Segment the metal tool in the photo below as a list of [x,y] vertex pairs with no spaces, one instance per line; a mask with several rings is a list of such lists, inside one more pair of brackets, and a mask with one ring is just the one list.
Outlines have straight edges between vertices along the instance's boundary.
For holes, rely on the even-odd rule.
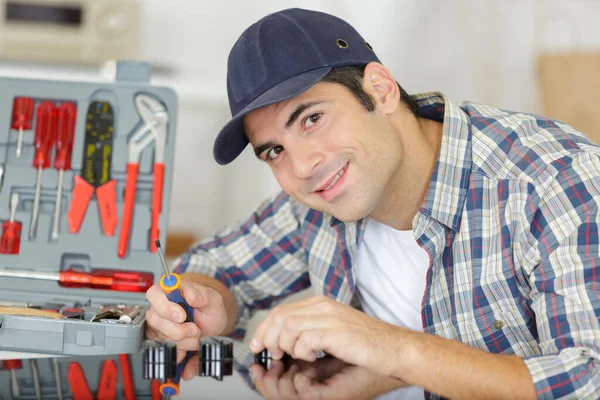
[[32,215],[29,231],[29,238],[32,239],[35,237],[39,211],[41,183],[42,174],[43,170],[49,167],[50,163],[50,157],[51,150],[54,144],[56,127],[57,110],[54,104],[46,101],[41,103],[37,108],[36,131],[34,143],[35,145],[35,153],[32,163],[33,167],[37,169],[37,176]]
[[0,193],[1,191],[3,186],[4,170],[5,170],[4,165],[0,165]]
[[18,254],[20,250],[20,242],[22,223],[18,221],[15,221],[15,216],[19,202],[19,195],[17,192],[13,192],[10,201],[10,215],[9,220],[4,222],[2,225],[2,235],[0,238],[0,254]]
[[56,384],[57,396],[58,400],[63,400],[62,385],[61,377],[60,372],[59,362],[57,358],[53,358],[52,360],[54,375],[55,382]]
[[[181,280],[178,274],[170,272],[165,259],[159,239],[155,239],[155,242],[163,269],[165,273],[160,280],[160,286],[166,293],[169,300],[181,306],[184,310],[186,314],[185,322],[193,322],[193,308],[187,303],[182,294],[180,287]],[[187,352],[187,353],[183,361],[178,366],[176,376],[162,384],[160,388],[161,393],[168,399],[172,396],[179,394],[179,382],[183,369],[191,357],[193,356],[194,352]]]
[[121,317],[121,312],[117,310],[112,309],[108,309],[101,312],[93,316],[90,321],[91,322],[99,321],[104,320],[112,320],[119,321],[120,315]]
[[71,160],[76,120],[77,108],[73,103],[65,102],[58,107],[57,124],[56,151],[55,153],[54,168],[58,170],[58,179],[57,192],[55,204],[55,211],[52,234],[51,236],[52,240],[58,240],[61,209],[64,171],[71,169]]
[[30,366],[32,373],[33,382],[37,400],[42,400],[41,390],[40,386],[39,377],[39,373],[37,365],[37,361],[34,359],[30,359]]
[[134,292],[146,292],[153,283],[153,276],[151,273],[101,269],[94,270],[90,273],[86,273],[73,270],[66,270],[58,272],[44,272],[29,270],[15,270],[5,269],[0,271],[0,277],[6,277],[45,280],[58,281],[59,285],[65,287],[101,289],[106,290]]
[[152,252],[156,251],[154,241],[159,235],[158,222],[162,205],[162,192],[164,176],[164,168],[166,137],[168,128],[169,116],[165,106],[154,98],[144,94],[140,94],[135,97],[136,109],[144,124],[132,134],[128,142],[128,157],[124,204],[124,211],[118,247],[118,256],[124,258],[127,251],[134,205],[140,157],[143,150],[152,143],[154,143],[154,178],[152,200],[152,216],[150,234],[150,248]]
[[139,306],[135,306],[133,307],[129,307],[125,309],[122,310],[122,314],[119,318],[119,320],[125,323],[130,324],[141,312],[141,311]]
[[21,157],[23,137],[23,131],[31,129],[31,123],[33,115],[34,101],[32,98],[26,97],[15,97],[13,104],[13,113],[12,129],[18,129],[18,137],[16,153],[17,158]]
[[116,203],[116,181],[111,178],[111,165],[113,146],[114,124],[114,118],[111,104],[107,102],[94,101],[88,106],[81,176],[76,176],[70,207],[67,216],[70,233],[77,233],[80,228],[90,201],[95,192],[98,205],[103,231],[106,236],[113,236],[118,222]]

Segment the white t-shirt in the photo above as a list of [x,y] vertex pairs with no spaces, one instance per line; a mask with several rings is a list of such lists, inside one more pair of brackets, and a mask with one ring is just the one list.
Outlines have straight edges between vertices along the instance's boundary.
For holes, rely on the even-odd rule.
[[[363,239],[358,249],[354,269],[356,281],[358,298],[365,313],[388,323],[418,331],[423,331],[421,312],[421,307],[426,281],[426,274],[429,264],[429,255],[417,244],[412,231],[399,231],[373,220],[368,220]],[[424,392],[422,388],[412,386],[396,390],[380,397],[379,399],[424,399]]]

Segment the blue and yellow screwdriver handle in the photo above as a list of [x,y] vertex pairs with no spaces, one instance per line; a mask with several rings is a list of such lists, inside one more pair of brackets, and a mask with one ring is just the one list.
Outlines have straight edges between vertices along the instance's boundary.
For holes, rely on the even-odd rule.
[[181,376],[186,365],[189,360],[194,354],[196,352],[188,351],[183,361],[177,365],[175,376],[166,380],[165,382],[161,384],[159,388],[160,392],[166,399],[170,399],[170,397],[179,395],[180,391],[180,384]]
[[165,292],[169,300],[179,305],[184,309],[186,313],[186,317],[185,322],[193,322],[193,310],[184,299],[180,289],[181,280],[179,275],[175,273],[170,273],[167,275],[163,275],[159,282],[160,286]]

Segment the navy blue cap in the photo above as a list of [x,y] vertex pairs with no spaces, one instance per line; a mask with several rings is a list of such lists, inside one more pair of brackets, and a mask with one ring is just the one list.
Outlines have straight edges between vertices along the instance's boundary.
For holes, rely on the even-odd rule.
[[243,117],[253,110],[289,99],[305,91],[321,80],[334,67],[354,65],[365,65],[373,61],[380,62],[372,48],[351,25],[336,17],[325,13],[295,8],[284,10],[266,16],[246,29],[234,45],[229,55],[227,75],[227,89],[232,119],[222,128],[215,141],[213,149],[214,159],[221,165],[230,163],[242,152],[248,143],[242,124]]

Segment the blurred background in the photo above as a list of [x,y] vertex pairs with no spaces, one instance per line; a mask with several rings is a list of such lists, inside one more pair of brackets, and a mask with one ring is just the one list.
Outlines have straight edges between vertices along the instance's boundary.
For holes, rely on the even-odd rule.
[[247,151],[230,166],[218,166],[212,158],[212,144],[216,134],[229,117],[225,83],[227,56],[232,45],[246,27],[268,13],[288,7],[301,7],[329,12],[347,20],[358,29],[409,93],[435,90],[443,92],[455,100],[472,100],[507,109],[544,114],[569,122],[596,140],[600,138],[600,114],[595,111],[595,96],[600,90],[600,1],[591,0],[370,0],[243,1],[239,0],[204,1],[195,0],[0,0],[0,74],[63,79],[97,79],[99,67],[108,59],[136,59],[150,62],[153,68],[153,84],[172,86],[179,95],[177,146],[167,249],[170,257],[180,253],[193,241],[205,237],[218,228],[242,219],[267,196],[279,190],[267,167]]
[[[153,84],[169,86],[178,92],[179,103],[173,188],[167,242],[167,255],[172,259],[193,243],[225,225],[242,220],[262,201],[279,189],[268,168],[247,151],[229,166],[219,166],[212,159],[213,138],[230,116],[226,92],[226,69],[228,52],[244,29],[266,14],[289,7],[301,7],[329,12],[350,22],[374,48],[379,57],[408,92],[441,91],[454,100],[470,100],[506,109],[547,115],[570,123],[600,144],[600,114],[596,110],[596,96],[600,91],[600,0],[435,0],[253,0],[0,0],[0,75],[65,80],[97,80],[103,64],[110,59],[131,59],[147,61],[152,65]],[[216,390],[225,395],[220,385]]]

